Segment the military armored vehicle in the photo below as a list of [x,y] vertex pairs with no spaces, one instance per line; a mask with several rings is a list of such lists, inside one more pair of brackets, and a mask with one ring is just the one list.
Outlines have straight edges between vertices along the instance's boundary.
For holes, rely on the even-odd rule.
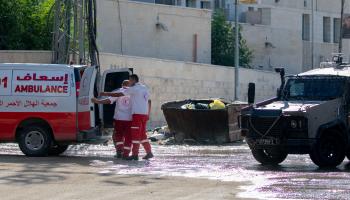
[[347,155],[350,160],[350,136],[349,131],[350,97],[350,65],[342,62],[342,56],[335,55],[332,62],[320,63],[322,67],[296,75],[284,77],[284,69],[281,68],[276,70],[281,76],[281,86],[277,93],[277,97],[258,103],[254,104],[255,86],[252,82],[249,86],[248,97],[249,106],[243,109],[239,118],[239,123],[241,128],[241,132],[249,146],[255,159],[263,165],[278,165],[286,159],[288,154],[309,154],[312,161],[320,167],[335,167],[341,164]]

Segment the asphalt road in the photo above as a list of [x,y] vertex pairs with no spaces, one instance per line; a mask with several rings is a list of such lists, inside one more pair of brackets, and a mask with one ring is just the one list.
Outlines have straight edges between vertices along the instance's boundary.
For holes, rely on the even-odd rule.
[[129,162],[113,159],[113,146],[96,146],[84,145],[72,146],[62,157],[30,158],[23,156],[15,144],[1,144],[0,149],[0,185],[1,199],[143,199],[189,199],[194,200],[199,199],[237,199],[243,198],[260,199],[350,199],[350,163],[346,160],[339,168],[332,170],[320,170],[313,164],[307,156],[291,155],[281,166],[273,168],[261,166],[253,159],[247,146],[243,144],[220,146],[153,146],[156,158],[150,161]]

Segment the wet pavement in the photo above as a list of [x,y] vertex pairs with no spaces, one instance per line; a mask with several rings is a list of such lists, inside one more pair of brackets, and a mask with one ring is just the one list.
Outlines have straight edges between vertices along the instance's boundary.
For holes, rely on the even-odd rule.
[[[114,152],[112,146],[88,145],[83,145],[71,146],[64,155],[68,157],[77,157],[77,159],[88,157],[95,158],[105,158],[103,159],[94,159],[88,164],[92,167],[97,169],[99,174],[139,175],[170,176],[207,179],[228,182],[242,182],[242,192],[237,195],[241,198],[268,199],[350,199],[350,164],[346,159],[341,166],[336,169],[328,170],[321,170],[313,164],[307,155],[292,155],[288,156],[287,160],[277,167],[265,167],[258,164],[253,158],[247,145],[243,144],[234,144],[223,146],[160,146],[154,145],[154,151],[156,158],[150,161],[120,161],[116,162],[113,158]],[[0,155],[17,155],[21,154],[16,144],[1,144],[0,149]]]

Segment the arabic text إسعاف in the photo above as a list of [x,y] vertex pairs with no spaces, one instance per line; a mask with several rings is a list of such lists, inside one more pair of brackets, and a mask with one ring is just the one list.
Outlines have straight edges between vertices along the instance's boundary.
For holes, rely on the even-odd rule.
[[43,75],[37,76],[37,73],[33,73],[32,75],[28,73],[23,77],[17,76],[17,81],[48,81],[63,82],[64,84],[68,84],[68,74],[66,74],[63,76],[54,76],[50,77]]

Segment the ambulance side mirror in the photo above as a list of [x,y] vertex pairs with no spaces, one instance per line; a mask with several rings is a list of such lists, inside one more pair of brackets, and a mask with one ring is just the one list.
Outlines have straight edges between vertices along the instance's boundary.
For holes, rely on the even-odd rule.
[[255,83],[249,83],[248,88],[248,104],[254,104],[255,100]]

